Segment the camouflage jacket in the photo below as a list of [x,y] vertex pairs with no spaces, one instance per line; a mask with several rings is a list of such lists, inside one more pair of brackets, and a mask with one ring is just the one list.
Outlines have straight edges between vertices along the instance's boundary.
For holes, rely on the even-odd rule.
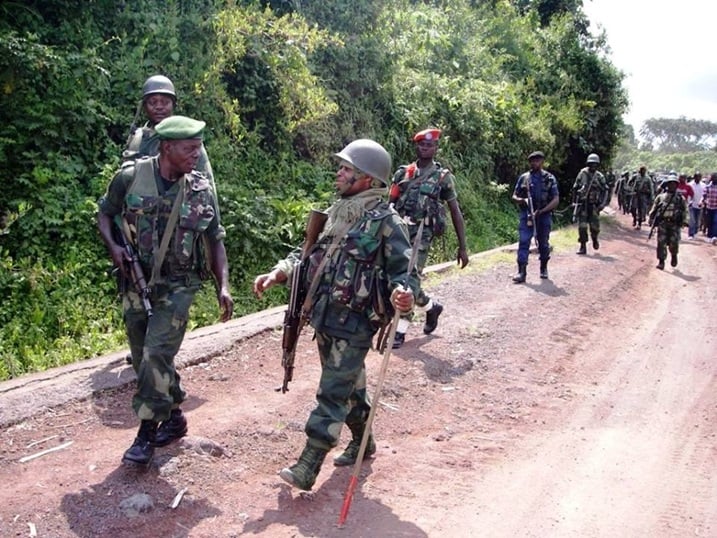
[[586,202],[595,206],[604,207],[607,203],[607,199],[609,192],[609,188],[603,174],[597,170],[591,174],[589,167],[585,167],[579,173],[573,186],[573,192],[576,198],[576,202],[582,203]]
[[405,219],[409,226],[416,227],[421,220],[425,219],[424,225],[431,236],[440,236],[445,232],[446,224],[446,214],[444,203],[456,199],[455,179],[449,170],[441,166],[439,162],[434,162],[432,166],[419,170],[415,162],[405,166],[401,166],[393,176],[389,199],[401,217]]
[[208,277],[205,271],[206,252],[202,241],[204,237],[222,241],[225,234],[217,213],[215,196],[207,178],[201,173],[194,171],[165,189],[164,183],[159,173],[158,156],[125,163],[112,180],[105,195],[99,201],[99,210],[111,217],[121,215],[127,222],[132,242],[135,246],[146,274],[150,276],[154,261],[154,255],[158,250],[177,196],[182,196],[178,217],[162,266],[161,275],[154,275],[156,282],[163,277],[175,279],[190,276]]
[[[392,319],[394,312],[390,302],[390,293],[399,285],[410,287],[417,297],[419,289],[418,275],[415,267],[409,276],[407,272],[411,253],[411,247],[406,226],[395,210],[384,201],[380,201],[368,209],[339,239],[325,233],[310,250],[304,285],[309,289],[326,253],[331,251],[331,257],[322,267],[310,314],[310,323],[317,331],[348,340],[353,345],[370,347],[373,335]],[[276,266],[288,275],[300,257],[300,249],[296,249],[291,255]],[[330,248],[336,240],[336,248]]]
[[671,192],[664,192],[657,195],[649,212],[648,219],[651,224],[666,226],[675,226],[679,227],[688,224],[688,216],[686,200],[679,192],[669,193]]

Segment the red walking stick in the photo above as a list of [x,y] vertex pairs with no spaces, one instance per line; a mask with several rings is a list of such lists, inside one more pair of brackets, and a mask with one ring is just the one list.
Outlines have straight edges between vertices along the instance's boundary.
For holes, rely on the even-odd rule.
[[[374,400],[375,404],[371,406],[360,445],[359,450],[342,506],[337,526],[341,527],[346,521],[355,490],[357,486],[361,466],[364,456],[371,430],[372,423],[375,415],[379,398],[385,378],[391,353],[393,343],[401,315],[400,311],[396,310],[393,317],[389,334],[375,390]],[[420,223],[413,245],[407,273],[409,278],[415,266],[425,220],[424,218]]]

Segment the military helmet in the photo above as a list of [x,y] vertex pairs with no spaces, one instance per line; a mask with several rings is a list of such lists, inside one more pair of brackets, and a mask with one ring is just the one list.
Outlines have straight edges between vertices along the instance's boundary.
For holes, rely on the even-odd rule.
[[595,153],[592,153],[588,155],[586,160],[586,164],[593,164],[591,163],[599,164],[600,160],[599,156]]
[[176,103],[176,95],[174,86],[172,82],[168,77],[161,75],[155,75],[150,77],[144,82],[142,90],[142,98],[144,99],[148,96],[154,94],[163,94],[171,96]]
[[382,182],[387,186],[389,175],[392,169],[392,161],[391,157],[384,147],[372,140],[368,139],[357,139],[346,146],[338,153],[334,154],[340,159],[349,163],[355,168]]

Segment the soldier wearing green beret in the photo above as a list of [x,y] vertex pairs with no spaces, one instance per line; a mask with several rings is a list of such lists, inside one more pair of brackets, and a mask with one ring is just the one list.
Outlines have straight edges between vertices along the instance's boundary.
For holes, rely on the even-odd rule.
[[[146,282],[142,294],[139,285],[124,285],[122,294],[123,314],[138,384],[131,403],[141,422],[136,439],[123,456],[123,462],[149,465],[156,446],[163,446],[185,435],[188,425],[179,406],[186,396],[174,365],[174,359],[184,337],[191,304],[203,281],[214,276],[222,321],[230,320],[233,310],[233,301],[229,291],[228,266],[224,243],[225,231],[220,221],[215,192],[207,177],[195,169],[201,153],[204,122],[181,116],[169,116],[155,127],[160,142],[158,155],[125,162],[111,181],[99,204],[97,226],[114,263],[121,271],[125,282],[138,281],[131,262],[139,265]],[[122,237],[114,235],[119,228]]]

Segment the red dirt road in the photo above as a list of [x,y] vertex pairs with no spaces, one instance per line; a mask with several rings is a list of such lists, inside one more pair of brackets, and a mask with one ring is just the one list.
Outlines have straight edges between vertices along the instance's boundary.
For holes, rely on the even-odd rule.
[[[710,283],[717,265],[717,248],[703,242],[682,242],[679,267],[655,270],[654,243],[619,217],[611,225],[605,220],[601,249],[582,258],[570,250],[553,252],[548,282],[538,279],[538,262],[532,255],[526,285],[512,285],[513,262],[482,267],[476,260],[465,270],[444,275],[431,291],[446,307],[435,335],[424,336],[417,321],[404,346],[392,356],[374,425],[379,447],[376,456],[364,464],[345,527],[335,526],[352,469],[332,467],[329,456],[312,494],[298,493],[280,480],[276,472],[296,460],[304,441],[303,424],[312,406],[319,368],[309,330],[301,338],[292,390],[284,395],[273,390],[280,382],[280,334],[272,330],[236,344],[211,360],[182,370],[191,434],[183,441],[158,450],[151,468],[143,472],[121,466],[119,458],[133,439],[137,423],[129,407],[131,386],[100,392],[86,400],[62,405],[0,429],[0,536],[78,537],[312,537],[648,537],[717,536],[717,338],[710,322],[717,300],[717,287]],[[121,502],[139,492],[151,496],[153,509],[132,515]],[[372,352],[367,362],[370,387],[375,382],[382,357]],[[21,464],[20,458],[72,441],[68,447]],[[169,508],[176,494],[187,488],[177,508]]]

